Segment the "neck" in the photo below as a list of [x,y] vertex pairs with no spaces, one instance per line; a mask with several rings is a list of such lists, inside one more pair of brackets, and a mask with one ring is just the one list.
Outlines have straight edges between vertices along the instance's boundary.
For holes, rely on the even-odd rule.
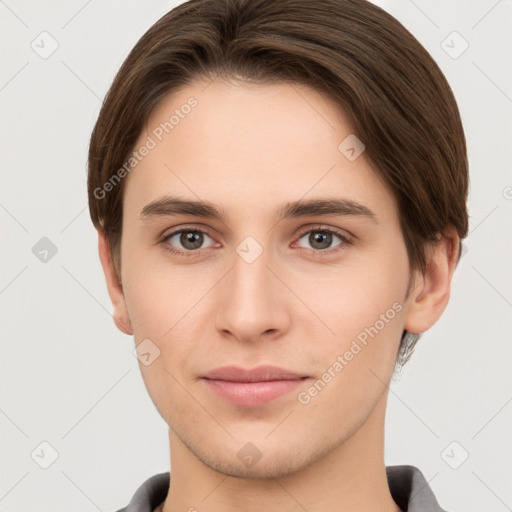
[[384,422],[387,397],[385,393],[364,424],[347,440],[301,470],[278,479],[254,479],[233,477],[216,471],[200,462],[181,441],[173,431],[169,429],[169,437],[171,457],[171,480],[168,494],[162,512],[234,512],[242,509],[247,512],[302,512],[306,510],[310,512],[355,512],[371,510],[375,512],[401,512],[391,496],[387,481],[384,459]]

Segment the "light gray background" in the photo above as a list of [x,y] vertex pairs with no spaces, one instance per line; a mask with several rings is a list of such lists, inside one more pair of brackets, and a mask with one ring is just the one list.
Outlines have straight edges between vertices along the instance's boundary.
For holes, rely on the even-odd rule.
[[[149,26],[179,2],[156,0],[66,1],[0,0],[1,69],[0,76],[1,128],[1,171],[0,208],[2,265],[0,277],[1,333],[0,403],[1,451],[0,510],[13,512],[112,511],[126,505],[138,486],[149,476],[169,469],[167,428],[147,395],[133,351],[133,339],[116,331],[97,253],[97,239],[86,208],[86,156],[88,140],[103,97],[125,56]],[[450,304],[440,322],[426,334],[400,379],[391,386],[387,421],[386,464],[414,464],[422,470],[443,507],[451,511],[496,512],[511,510],[512,388],[511,384],[512,234],[511,117],[512,105],[511,0],[448,1],[386,0],[378,2],[406,25],[435,57],[455,91],[465,125],[471,167],[470,234],[465,243],[467,251],[456,270]],[[30,45],[44,30],[58,43],[58,49],[44,60]],[[42,237],[50,238],[58,252],[43,263],[31,250]],[[45,440],[59,455],[47,470],[39,466],[52,456]],[[465,42],[452,32],[457,31],[470,47],[456,59]]]

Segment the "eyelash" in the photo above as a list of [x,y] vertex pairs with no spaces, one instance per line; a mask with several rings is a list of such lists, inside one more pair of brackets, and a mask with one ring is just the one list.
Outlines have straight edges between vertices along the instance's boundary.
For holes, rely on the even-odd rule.
[[[314,249],[306,249],[308,252],[316,257],[320,257],[332,254],[345,249],[349,245],[353,244],[353,239],[337,230],[320,225],[304,229],[298,236],[297,241],[298,241],[306,234],[314,232],[330,233],[337,236],[341,239],[341,243],[337,246],[331,248],[318,250]],[[194,251],[180,251],[172,248],[168,242],[174,235],[186,232],[201,233],[206,235],[213,239],[207,232],[193,227],[183,227],[166,235],[159,241],[164,247],[164,249],[175,255],[187,257],[193,257],[198,255],[202,250],[198,249]],[[215,249],[211,249],[209,252]]]

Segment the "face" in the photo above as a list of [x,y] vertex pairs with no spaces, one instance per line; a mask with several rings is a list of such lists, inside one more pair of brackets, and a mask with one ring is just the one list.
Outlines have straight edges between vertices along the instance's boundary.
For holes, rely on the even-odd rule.
[[[150,147],[126,179],[121,250],[123,302],[137,345],[143,341],[150,348],[149,365],[139,364],[146,387],[161,416],[184,445],[207,466],[234,476],[279,477],[299,470],[349,440],[384,398],[392,371],[409,303],[405,298],[410,275],[407,254],[393,197],[373,173],[364,153],[354,160],[353,139],[338,147],[353,132],[349,122],[335,105],[314,90],[293,84],[259,85],[216,81],[209,85],[198,82],[165,99],[153,112],[135,147]],[[278,375],[273,383],[233,383],[226,375],[205,379],[212,371],[229,365],[248,370],[267,364],[294,375]],[[220,216],[179,207],[169,199],[210,202]],[[254,465],[246,462],[245,453],[260,458]]]

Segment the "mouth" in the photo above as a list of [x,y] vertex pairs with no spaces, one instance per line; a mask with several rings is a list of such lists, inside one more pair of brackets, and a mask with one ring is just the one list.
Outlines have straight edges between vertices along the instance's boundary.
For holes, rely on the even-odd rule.
[[209,390],[217,396],[234,404],[252,407],[263,405],[291,392],[310,377],[287,370],[272,366],[262,366],[252,369],[247,369],[231,366],[227,366],[215,369],[202,377]]

